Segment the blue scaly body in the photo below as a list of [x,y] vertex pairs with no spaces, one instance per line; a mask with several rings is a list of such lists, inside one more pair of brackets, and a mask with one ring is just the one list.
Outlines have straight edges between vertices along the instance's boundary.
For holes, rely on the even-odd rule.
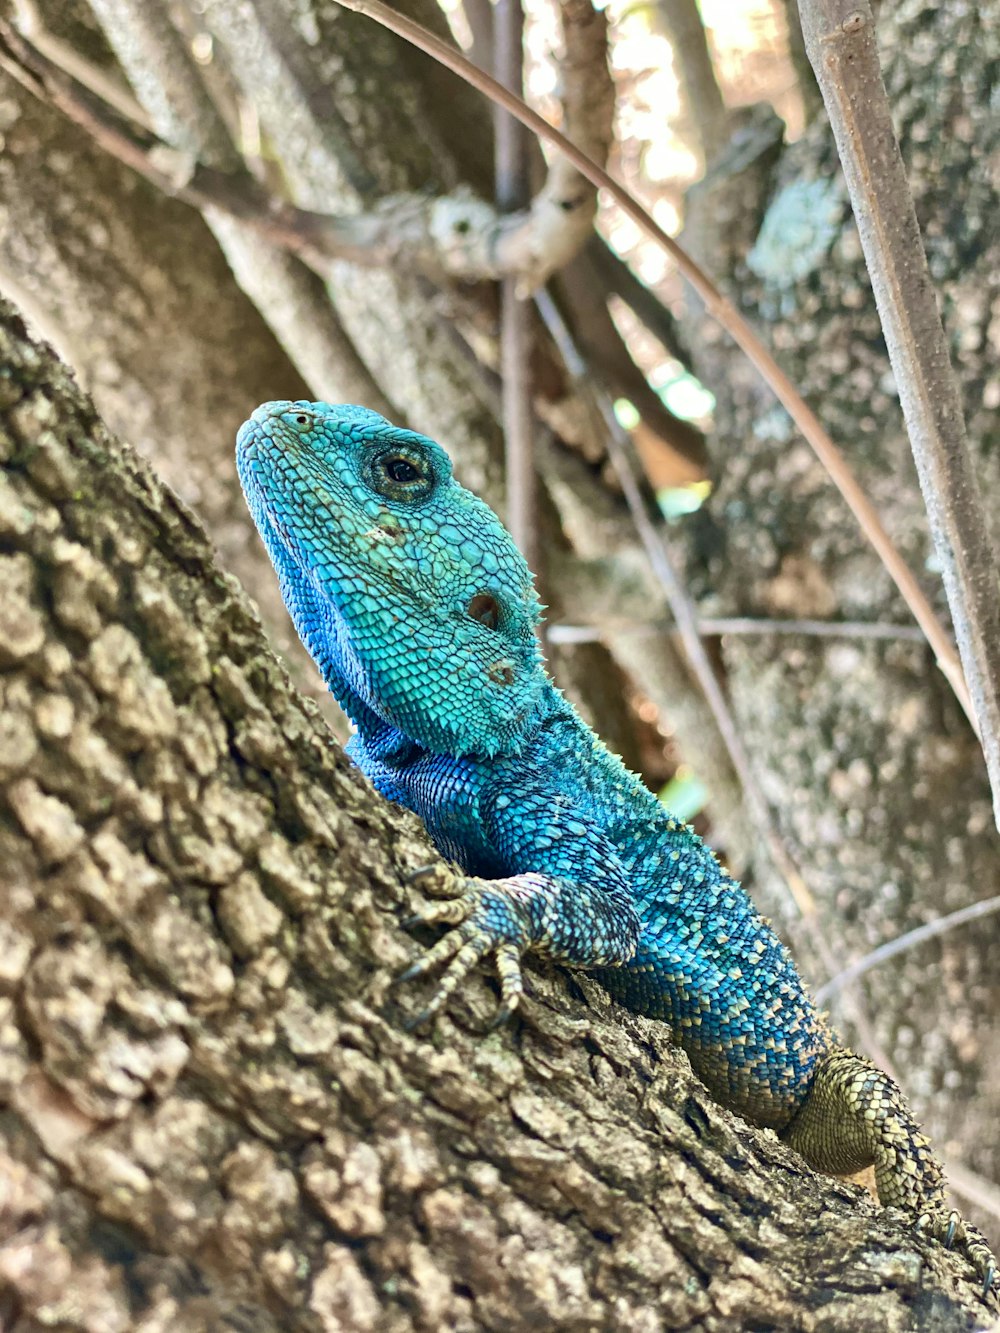
[[629,1008],[665,1021],[719,1102],[778,1132],[819,1169],[844,1174],[874,1163],[880,1198],[903,1207],[948,1243],[957,1235],[990,1287],[996,1264],[983,1238],[946,1209],[941,1171],[893,1081],[840,1044],[811,1001],[786,950],[743,891],[690,829],[676,820],[583,722],[546,675],[535,633],[540,613],[530,570],[490,508],[454,480],[448,455],[437,444],[358,406],[273,401],[258,408],[239,431],[237,457],[241,482],[300,636],[356,729],[347,751],[382,794],[419,814],[440,851],[466,872],[460,897],[424,907],[421,918],[454,926],[408,974],[416,977],[445,962],[448,968],[422,1017],[429,1018],[482,959],[493,955],[501,983],[501,1017],[512,1012],[522,991],[520,957],[529,950],[593,972]]

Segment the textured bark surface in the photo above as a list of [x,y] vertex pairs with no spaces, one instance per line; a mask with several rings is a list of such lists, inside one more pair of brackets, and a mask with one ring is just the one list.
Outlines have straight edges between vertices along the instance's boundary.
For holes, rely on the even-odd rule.
[[214,566],[203,531],[136,457],[107,434],[63,367],[4,309],[0,323],[0,557],[5,595],[0,605],[0,857],[4,860],[0,1021],[0,1317],[10,1330],[312,1330],[429,1328],[970,1329],[983,1317],[959,1261],[899,1230],[850,1187],[818,1180],[790,1152],[716,1108],[656,1026],[615,1009],[596,986],[532,968],[531,997],[516,1027],[486,1034],[496,992],[477,977],[427,1038],[405,1034],[399,1022],[420,998],[390,990],[391,975],[416,952],[395,921],[407,898],[401,874],[430,857],[417,823],[384,804],[348,766],[312,704],[293,694],[240,590]]
[[[724,659],[740,721],[780,827],[820,905],[823,928],[845,963],[917,923],[996,892],[1000,858],[981,752],[926,650],[913,645],[781,637],[727,640]],[[755,320],[766,328],[785,369],[806,393],[875,501],[890,532],[947,616],[900,410],[829,129],[818,122],[782,157],[775,176],[732,181],[722,214],[730,223],[712,263]],[[964,408],[996,534],[1000,469],[996,419],[1000,242],[994,174],[1000,135],[991,102],[1000,52],[1000,7],[908,1],[880,9],[886,81],[964,396]],[[703,325],[696,335],[704,374],[720,394],[716,493],[692,571],[702,582],[704,608],[727,613],[905,621],[907,616],[884,571],[809,451],[748,368]],[[993,916],[893,960],[865,978],[864,989],[875,1028],[929,1132],[943,1151],[995,1182],[1000,1176],[995,1127],[1000,1110],[1000,989],[995,968],[998,922]],[[824,977],[803,943],[797,954],[818,981]],[[981,1214],[977,1220],[996,1238],[997,1217]],[[772,909],[785,916],[781,896],[770,892]]]

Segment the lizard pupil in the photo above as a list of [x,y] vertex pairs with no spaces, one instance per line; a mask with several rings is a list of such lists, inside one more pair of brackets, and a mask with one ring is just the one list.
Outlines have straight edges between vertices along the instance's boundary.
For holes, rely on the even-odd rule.
[[420,473],[417,467],[407,459],[402,457],[390,457],[383,462],[386,473],[391,481],[402,484],[409,483],[420,479]]
[[497,630],[499,622],[499,607],[495,598],[488,594],[481,593],[474,596],[470,601],[467,607],[467,614],[473,619],[478,621],[491,630]]

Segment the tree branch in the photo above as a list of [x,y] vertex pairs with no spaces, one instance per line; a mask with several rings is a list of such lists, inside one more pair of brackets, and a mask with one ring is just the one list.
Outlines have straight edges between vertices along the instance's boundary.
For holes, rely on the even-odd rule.
[[728,118],[724,100],[717,80],[705,29],[696,0],[655,0],[652,9],[658,24],[667,32],[673,54],[673,65],[683,91],[688,120],[701,149],[704,163],[710,163],[726,144],[728,137]]

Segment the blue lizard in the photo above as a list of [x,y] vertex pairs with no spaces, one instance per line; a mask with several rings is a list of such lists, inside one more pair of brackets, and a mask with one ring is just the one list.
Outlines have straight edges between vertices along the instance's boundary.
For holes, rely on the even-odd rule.
[[841,1044],[810,999],[787,951],[747,896],[690,828],[676,820],[583,722],[546,674],[535,631],[541,614],[530,570],[492,510],[453,479],[450,460],[441,446],[362,407],[282,401],[259,406],[237,435],[237,464],[248,505],[277,572],[283,596],[302,640],[356,729],[347,751],[383,795],[418,813],[440,851],[463,868],[462,895],[424,907],[420,919],[453,926],[406,975],[414,978],[445,962],[449,965],[420,1021],[432,1016],[480,961],[493,955],[501,986],[500,1019],[510,1016],[522,994],[521,957],[529,951],[596,973],[610,992],[633,1010],[665,1021],[713,1096],[754,1123],[771,1127],[817,1169],[845,1175],[873,1164],[881,1202],[899,1206],[947,1244],[958,1238],[990,1289],[997,1265],[983,1237],[946,1208],[942,1171],[893,1080]]

